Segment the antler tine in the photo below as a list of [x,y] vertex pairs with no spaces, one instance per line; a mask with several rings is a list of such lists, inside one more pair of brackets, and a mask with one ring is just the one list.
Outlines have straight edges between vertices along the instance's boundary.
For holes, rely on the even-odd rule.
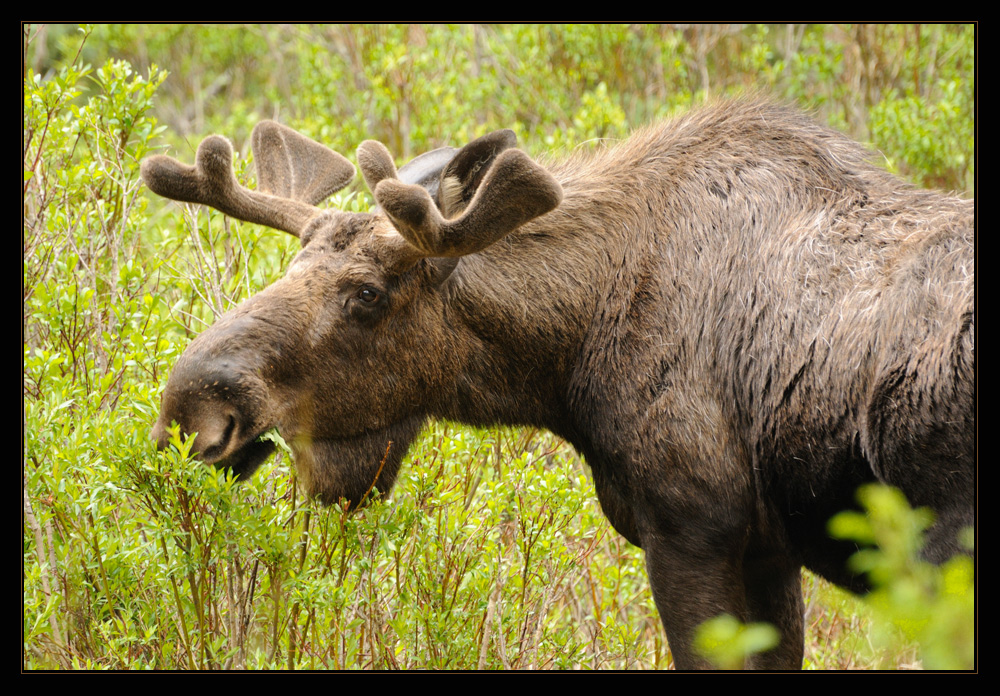
[[357,149],[358,164],[369,190],[374,193],[378,183],[385,179],[398,179],[398,174],[391,155],[383,144],[374,140],[366,140],[359,145]]
[[555,208],[562,201],[562,188],[552,175],[520,150],[509,149],[499,155],[464,213],[453,220],[445,219],[425,190],[417,186],[404,184],[392,178],[383,178],[374,189],[376,199],[404,238],[428,257],[459,257],[482,250],[526,222]]

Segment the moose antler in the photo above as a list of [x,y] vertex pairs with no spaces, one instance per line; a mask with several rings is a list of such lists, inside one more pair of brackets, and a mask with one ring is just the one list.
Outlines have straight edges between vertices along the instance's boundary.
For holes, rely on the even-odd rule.
[[[400,180],[390,153],[381,143],[366,140],[358,149],[358,161],[363,174],[378,203],[399,233],[400,257],[411,260],[422,257],[460,257],[484,249],[524,223],[555,208],[562,200],[562,189],[552,175],[515,147],[516,139],[512,131],[497,131],[471,142],[452,157],[447,150],[436,157],[441,160],[441,209],[424,186]],[[258,172],[258,191],[249,190],[238,183],[232,169],[233,148],[227,139],[217,135],[206,137],[198,147],[194,166],[185,165],[170,157],[158,154],[143,161],[140,173],[152,191],[173,200],[206,204],[234,218],[261,224],[299,236],[313,219],[325,212],[315,205],[350,182],[356,172],[352,164],[342,156],[291,129],[272,121],[261,121],[254,129],[251,140]]]
[[[482,250],[526,222],[555,208],[562,200],[562,189],[552,175],[521,151],[513,148],[513,132],[499,131],[471,143],[454,158],[460,164],[482,149],[485,161],[495,159],[484,175],[472,173],[459,183],[475,193],[462,214],[454,219],[446,219],[423,187],[397,181],[391,156],[383,145],[375,141],[365,141],[358,149],[359,166],[378,203],[403,237],[423,255],[431,257],[459,257]],[[446,181],[449,169],[443,174]]]
[[273,121],[266,120],[258,123],[252,132],[251,141],[258,173],[258,188],[262,192],[315,205],[349,184],[355,176],[355,168],[346,158],[296,131]]
[[233,149],[228,140],[218,135],[209,136],[198,146],[195,166],[185,165],[166,155],[156,155],[142,161],[141,174],[147,186],[157,194],[175,200],[209,205],[229,216],[249,222],[261,224],[299,236],[312,219],[324,211],[315,205],[351,181],[355,173],[354,166],[344,157],[289,128],[272,121],[262,121],[254,129],[251,139],[258,171],[259,191],[249,190],[238,183],[232,169]]

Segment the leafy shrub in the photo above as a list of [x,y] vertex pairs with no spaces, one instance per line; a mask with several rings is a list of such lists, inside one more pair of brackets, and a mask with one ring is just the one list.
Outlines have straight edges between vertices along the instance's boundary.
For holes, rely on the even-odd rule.
[[[911,509],[901,491],[886,486],[870,485],[859,490],[858,498],[865,512],[843,512],[831,520],[831,532],[835,537],[854,540],[868,547],[858,552],[850,559],[853,570],[867,574],[874,589],[867,600],[877,619],[873,639],[877,646],[894,645],[906,640],[918,642],[924,667],[931,669],[971,669],[975,666],[974,599],[974,566],[972,557],[959,555],[938,567],[920,559],[924,532],[934,520],[928,508]],[[972,530],[967,530],[966,545],[971,551],[973,542]]]
[[[832,536],[857,542],[861,548],[850,560],[853,570],[867,575],[874,590],[861,599],[832,588],[815,587],[819,581],[807,573],[804,580],[807,602],[818,595],[829,595],[822,600],[829,607],[813,626],[808,626],[813,608],[806,609],[807,633],[825,632],[830,644],[817,649],[807,635],[805,666],[820,669],[855,668],[860,662],[876,668],[920,667],[950,671],[975,668],[974,566],[972,557],[958,555],[938,568],[920,558],[925,532],[934,519],[928,508],[912,509],[898,489],[872,483],[857,491],[862,511],[846,511],[832,518],[830,528]],[[722,615],[700,625],[694,646],[710,662],[721,669],[741,669],[749,656],[772,649],[778,642],[777,629],[766,623],[746,625],[730,615]],[[850,656],[847,663],[828,663],[820,649],[836,650]],[[833,630],[839,612],[851,613],[853,625]],[[968,530],[967,548],[972,549],[972,530]]]

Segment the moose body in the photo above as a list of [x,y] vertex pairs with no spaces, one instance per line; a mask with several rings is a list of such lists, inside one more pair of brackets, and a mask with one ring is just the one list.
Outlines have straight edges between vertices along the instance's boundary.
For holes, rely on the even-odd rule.
[[400,181],[388,153],[375,142],[362,144],[357,159],[381,211],[351,215],[313,207],[354,175],[350,163],[290,130],[267,121],[253,135],[261,192],[242,189],[232,177],[229,145],[217,136],[202,143],[195,168],[159,156],[144,162],[143,177],[153,190],[173,199],[207,203],[229,214],[297,234],[304,245],[285,277],[227,314],[190,345],[168,381],[154,435],[164,447],[172,420],[196,436],[201,458],[248,475],[271,451],[258,434],[276,426],[291,445],[305,487],[325,502],[360,500],[373,483],[388,491],[409,445],[428,417],[546,427],[572,443],[587,459],[603,510],[620,534],[644,549],[651,586],[678,668],[703,666],[690,644],[697,624],[722,612],[779,627],[779,647],[754,658],[751,667],[796,668],[803,650],[802,565],[851,590],[865,586],[845,565],[854,546],[830,538],[825,525],[832,515],[853,505],[856,487],[871,480],[889,483],[937,513],[925,553],[938,562],[958,551],[956,533],[974,520],[974,202],[910,187],[872,164],[864,148],[790,109],[749,99],[723,103],[635,134],[617,145],[542,167],[514,148],[511,132],[492,133],[447,156],[434,191]]

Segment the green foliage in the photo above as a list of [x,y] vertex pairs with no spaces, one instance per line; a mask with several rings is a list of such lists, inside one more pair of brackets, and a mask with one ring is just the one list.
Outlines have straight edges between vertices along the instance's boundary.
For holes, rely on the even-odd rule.
[[[78,388],[90,398],[112,406],[126,387],[126,375],[143,372],[140,363],[155,373],[173,351],[160,343],[162,334],[153,328],[160,305],[146,275],[156,261],[141,258],[142,226],[145,220],[145,200],[139,196],[138,166],[160,129],[149,113],[153,94],[166,75],[153,66],[145,79],[124,62],[109,60],[96,71],[75,62],[60,70],[47,81],[29,69],[24,80],[23,153],[23,324],[25,328],[24,391],[38,398],[62,390],[63,402]],[[97,86],[97,92],[80,103],[85,78]]]
[[915,173],[927,185],[945,188],[957,182],[968,181],[973,174],[974,161],[970,159],[967,144],[973,140],[973,113],[974,105],[960,89],[957,80],[939,84],[940,100],[929,104],[926,99],[913,94],[883,99],[873,107],[870,119],[873,138],[882,143],[902,161],[906,169]]
[[695,638],[695,649],[714,666],[721,669],[743,669],[746,659],[753,655],[772,649],[778,645],[780,638],[778,631],[771,625],[766,623],[744,624],[731,615],[723,614],[707,621],[699,626]]
[[[924,508],[912,510],[903,495],[897,489],[871,484],[859,490],[858,497],[865,512],[843,512],[831,520],[830,529],[835,537],[854,540],[863,545],[874,545],[857,552],[851,559],[852,569],[866,574],[875,589],[867,600],[878,619],[872,640],[878,645],[897,643],[902,639],[918,642],[924,667],[931,669],[972,669],[975,665],[974,616],[974,567],[972,557],[957,556],[938,568],[920,558],[924,532],[933,521],[931,512]],[[968,548],[972,549],[970,533]]]
[[924,185],[971,192],[974,174],[974,25],[666,25],[132,25],[94,25],[92,39],[82,48],[65,26],[48,29],[50,48],[29,55],[29,63],[45,68],[40,56],[70,58],[80,50],[84,58],[98,64],[111,55],[142,67],[155,62],[170,66],[173,75],[160,91],[156,111],[172,137],[200,137],[210,132],[226,133],[243,152],[251,129],[259,118],[277,118],[344,152],[350,152],[366,137],[381,140],[402,160],[442,144],[456,144],[501,127],[513,127],[531,152],[575,147],[589,139],[621,137],[639,124],[674,113],[711,97],[759,90],[816,111],[821,119],[874,147],[905,175]]
[[[855,669],[861,666],[880,669],[911,669],[966,670],[975,668],[975,606],[974,565],[972,557],[958,556],[937,567],[921,559],[925,533],[934,519],[928,508],[912,509],[898,489],[875,484],[859,488],[858,497],[864,512],[848,511],[836,515],[829,524],[833,537],[853,540],[863,548],[850,559],[853,570],[867,575],[874,590],[863,598],[854,597],[805,572],[802,591],[807,599],[807,635],[804,665],[806,669]],[[778,632],[769,624],[743,624],[733,616],[721,615],[699,626],[694,647],[714,666],[724,669],[741,669],[750,656],[772,649],[778,642]],[[972,529],[967,533],[966,548],[973,549]],[[816,603],[823,604],[823,612],[816,613]]]
[[[148,436],[169,369],[191,338],[226,310],[279,277],[298,248],[296,240],[195,207],[154,202],[140,188],[139,161],[163,143],[188,162],[202,136],[219,131],[235,140],[237,177],[252,186],[248,139],[256,120],[275,117],[348,154],[365,138],[382,139],[400,159],[503,127],[514,127],[528,152],[566,151],[589,141],[620,138],[632,128],[716,95],[761,88],[817,110],[820,117],[879,147],[900,171],[923,183],[970,190],[972,175],[972,27],[570,25],[350,26],[110,25],[25,27],[23,88],[23,666],[27,669],[328,668],[665,668],[672,663],[645,579],[642,555],[608,528],[585,468],[568,446],[546,433],[433,424],[413,447],[390,503],[378,497],[354,513],[300,499],[284,448],[251,479],[240,484],[188,457],[189,441],[158,453]],[[882,659],[834,662],[840,636],[866,632],[868,619],[809,576],[807,665],[821,667],[884,666]],[[933,597],[967,601],[958,588],[972,577],[959,564],[937,584]],[[743,653],[763,648],[752,631],[731,628],[715,638]],[[343,210],[367,210],[370,197],[357,187],[328,203]],[[924,664],[946,664],[934,649],[925,644]]]

